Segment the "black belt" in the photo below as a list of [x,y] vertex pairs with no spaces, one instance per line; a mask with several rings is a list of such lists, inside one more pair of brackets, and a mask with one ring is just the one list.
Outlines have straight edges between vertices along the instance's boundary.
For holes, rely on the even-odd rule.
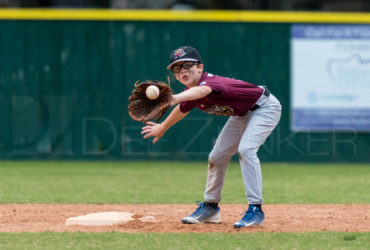
[[[270,93],[268,89],[266,88],[268,87],[263,86],[264,91],[263,94],[264,95],[268,97],[270,96]],[[250,111],[254,111],[260,107],[259,105],[255,104],[250,110]]]

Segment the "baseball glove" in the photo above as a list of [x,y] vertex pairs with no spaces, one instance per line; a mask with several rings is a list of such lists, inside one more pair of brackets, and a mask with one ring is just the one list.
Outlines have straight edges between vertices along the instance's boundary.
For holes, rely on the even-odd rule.
[[[129,104],[128,108],[129,114],[133,120],[139,121],[145,123],[152,120],[159,121],[161,118],[171,106],[172,94],[172,89],[166,83],[154,80],[148,80],[144,82],[140,82],[140,84],[138,80],[135,84],[135,88],[132,92],[132,94],[129,98]],[[146,88],[152,85],[156,85],[159,89],[159,94],[158,98],[154,100],[150,100],[146,95]]]

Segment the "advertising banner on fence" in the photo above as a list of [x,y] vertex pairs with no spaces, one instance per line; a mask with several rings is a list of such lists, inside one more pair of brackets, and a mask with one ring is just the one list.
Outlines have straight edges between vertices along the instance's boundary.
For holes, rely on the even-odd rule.
[[320,132],[335,131],[370,131],[370,25],[293,25],[291,31],[291,127],[293,131],[316,131]]

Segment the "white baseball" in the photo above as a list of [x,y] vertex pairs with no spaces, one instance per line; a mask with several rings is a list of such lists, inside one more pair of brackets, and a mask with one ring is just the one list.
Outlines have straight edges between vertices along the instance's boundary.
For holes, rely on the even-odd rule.
[[160,92],[158,87],[154,85],[151,85],[146,88],[146,95],[150,100],[154,100],[158,98]]

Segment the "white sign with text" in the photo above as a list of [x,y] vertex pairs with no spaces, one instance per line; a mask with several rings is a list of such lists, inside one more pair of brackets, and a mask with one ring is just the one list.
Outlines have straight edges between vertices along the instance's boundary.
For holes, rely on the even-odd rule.
[[291,31],[291,81],[292,127],[293,131],[370,131],[370,26],[362,25],[293,25]]

